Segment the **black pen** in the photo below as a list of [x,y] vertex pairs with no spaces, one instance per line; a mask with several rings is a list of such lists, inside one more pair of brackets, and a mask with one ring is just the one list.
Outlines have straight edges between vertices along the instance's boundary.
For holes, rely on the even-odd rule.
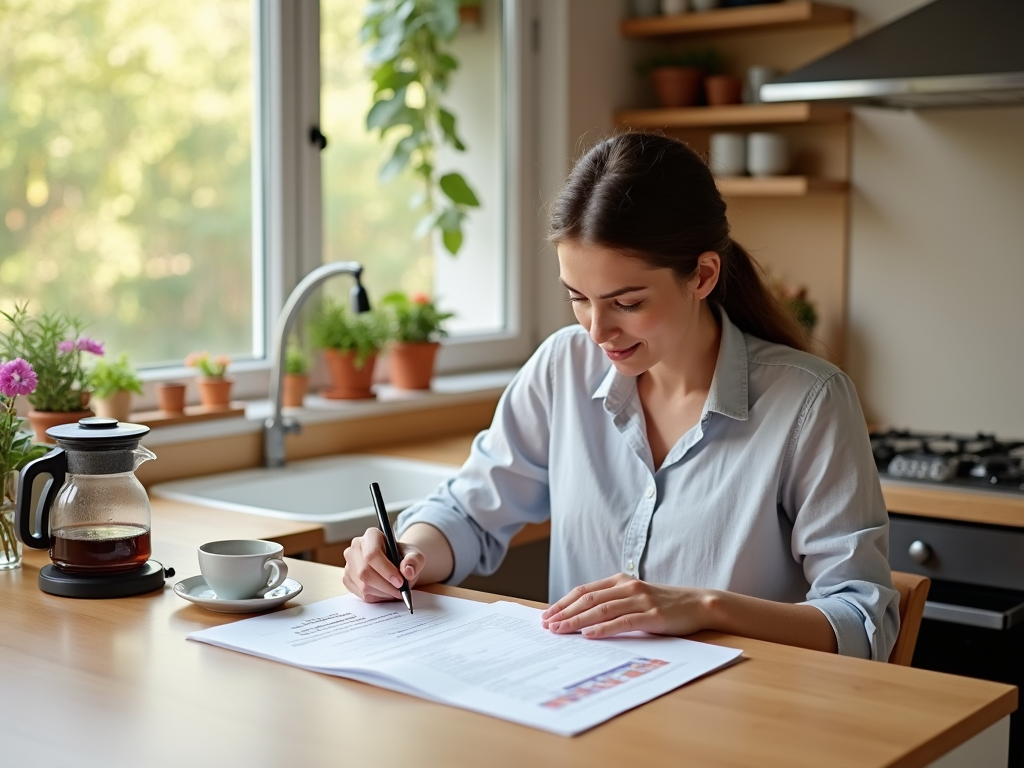
[[400,589],[403,600],[411,613],[413,613],[411,593],[407,580],[400,570],[401,557],[385,507],[379,486],[376,482],[372,482],[369,487],[378,519],[379,526],[385,537],[386,553],[389,560],[399,571],[402,578],[402,585]]

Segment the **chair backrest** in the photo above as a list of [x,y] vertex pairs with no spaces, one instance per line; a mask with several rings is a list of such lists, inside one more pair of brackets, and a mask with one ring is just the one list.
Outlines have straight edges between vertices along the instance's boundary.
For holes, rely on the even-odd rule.
[[916,574],[893,571],[892,576],[893,583],[900,596],[899,609],[900,629],[888,662],[910,667],[921,624],[926,600],[930,585],[930,579]]

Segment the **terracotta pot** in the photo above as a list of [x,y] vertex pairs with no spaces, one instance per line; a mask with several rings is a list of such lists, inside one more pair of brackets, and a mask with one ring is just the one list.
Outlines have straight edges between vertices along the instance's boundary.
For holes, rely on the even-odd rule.
[[742,87],[742,79],[732,75],[715,75],[706,77],[704,83],[708,106],[715,106],[740,103]]
[[308,375],[304,374],[285,374],[283,380],[282,401],[284,407],[292,407],[297,408],[302,407],[308,386]]
[[210,409],[221,409],[229,407],[231,390],[233,383],[233,379],[227,378],[208,378],[202,377],[197,379],[201,405]]
[[322,396],[329,399],[363,399],[376,397],[371,389],[373,371],[376,360],[376,354],[369,355],[361,368],[356,368],[354,362],[354,353],[350,351],[341,351],[334,349],[326,349],[324,354],[332,384],[331,388],[321,392]]
[[157,386],[158,407],[160,411],[167,413],[184,413],[185,403],[186,385],[181,383],[164,383]]
[[64,424],[72,424],[77,422],[81,419],[97,415],[92,410],[68,411],[64,412],[56,411],[38,411],[32,408],[26,415],[34,431],[36,442],[52,444],[56,442],[46,435],[46,430],[52,427]]
[[410,343],[396,342],[389,348],[389,375],[391,383],[395,388],[418,390],[429,389],[433,373],[436,354],[439,347],[439,342]]
[[700,92],[702,77],[701,70],[690,67],[659,67],[650,72],[658,100],[661,106],[667,108],[691,106],[697,103]]
[[130,422],[131,406],[131,391],[118,391],[108,398],[93,397],[91,401],[97,416],[116,419],[121,422]]

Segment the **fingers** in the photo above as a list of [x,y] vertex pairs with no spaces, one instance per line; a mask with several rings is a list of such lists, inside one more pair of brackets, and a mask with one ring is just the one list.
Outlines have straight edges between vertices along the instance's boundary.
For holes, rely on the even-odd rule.
[[426,563],[426,558],[418,549],[400,543],[399,546],[403,553],[403,558],[400,564],[399,570],[406,579],[411,587],[414,585],[419,575],[422,571]]
[[550,621],[574,604],[582,600],[589,603],[593,598],[588,596],[595,592],[612,587],[621,582],[619,578],[622,574],[576,587],[542,613],[541,617],[545,622]]
[[402,582],[401,576],[385,555],[384,535],[377,529],[370,528],[364,535],[353,540],[344,553],[346,565],[343,582],[347,589],[365,601],[371,602],[402,599],[398,587]]

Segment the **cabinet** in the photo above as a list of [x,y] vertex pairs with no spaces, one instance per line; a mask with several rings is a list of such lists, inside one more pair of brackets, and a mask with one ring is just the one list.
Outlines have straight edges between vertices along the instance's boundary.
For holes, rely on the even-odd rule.
[[[684,140],[700,153],[707,153],[710,134],[720,130],[743,132],[769,130],[787,134],[792,158],[791,175],[766,178],[737,177],[719,179],[719,188],[725,196],[734,237],[756,257],[771,279],[805,287],[818,312],[814,351],[840,365],[844,362],[846,339],[850,113],[846,108],[831,105],[797,102],[776,104],[743,104],[715,107],[625,109],[614,114],[618,127],[657,130]],[[728,72],[742,76],[751,65],[764,65],[786,73],[848,42],[853,37],[853,11],[807,0],[791,0],[781,3],[714,10],[707,12],[621,20],[618,34],[635,42],[638,58],[656,46],[717,49]]]

